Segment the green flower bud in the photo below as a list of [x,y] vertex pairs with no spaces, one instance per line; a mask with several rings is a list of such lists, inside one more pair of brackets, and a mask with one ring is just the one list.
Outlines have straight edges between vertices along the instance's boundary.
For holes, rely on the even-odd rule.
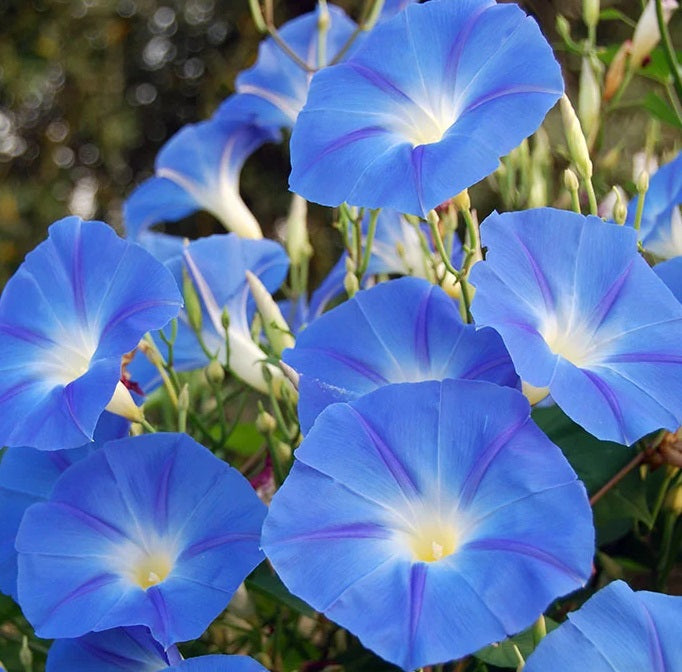
[[203,319],[200,299],[197,294],[193,283],[186,269],[182,269],[182,291],[184,300],[185,308],[190,326],[197,333],[201,332]]
[[209,383],[219,385],[225,380],[225,371],[223,365],[216,359],[212,359],[204,370],[205,375]]

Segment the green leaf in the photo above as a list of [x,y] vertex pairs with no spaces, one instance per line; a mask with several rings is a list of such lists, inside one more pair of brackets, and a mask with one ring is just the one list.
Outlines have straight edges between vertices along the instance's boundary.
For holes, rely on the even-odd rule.
[[245,457],[248,457],[256,453],[263,443],[263,438],[253,424],[239,423],[226,441],[226,445],[228,449]]
[[307,604],[290,593],[279,578],[271,569],[267,563],[264,562],[246,579],[245,584],[247,589],[256,591],[263,595],[267,596],[288,607],[299,614],[313,618],[316,616],[316,612]]
[[649,92],[645,97],[643,103],[643,107],[651,113],[655,117],[662,121],[675,127],[682,129],[682,123],[673,109],[659,96],[653,92]]
[[[490,665],[494,665],[498,667],[509,667],[515,669],[518,665],[518,660],[512,645],[516,645],[524,658],[526,660],[534,650],[536,646],[532,627],[495,645],[488,646],[474,654],[479,659]],[[546,627],[548,633],[557,628],[559,624],[551,619],[545,618]]]

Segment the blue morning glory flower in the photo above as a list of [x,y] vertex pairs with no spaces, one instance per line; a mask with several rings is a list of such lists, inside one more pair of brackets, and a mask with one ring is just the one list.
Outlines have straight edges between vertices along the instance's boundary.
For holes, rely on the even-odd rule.
[[258,544],[265,508],[245,478],[186,435],[161,433],[114,441],[69,468],[56,483],[48,502],[34,504],[26,511],[17,536],[16,547],[19,554],[18,596],[20,605],[39,636],[49,638],[79,637],[89,632],[130,625],[146,625],[165,650],[173,643],[197,638],[226,605],[241,582],[263,557]]
[[524,672],[545,672],[552,669],[564,672],[628,672],[639,670],[650,672],[673,672],[680,669],[682,658],[682,640],[678,629],[682,618],[682,597],[644,591],[633,592],[624,581],[615,581],[595,594],[577,611],[569,613],[567,621],[544,638],[527,661]]
[[33,447],[43,450],[55,450],[75,447],[91,440],[98,419],[114,396],[128,394],[121,382],[121,356],[135,347],[146,331],[162,327],[177,314],[182,301],[176,283],[167,269],[139,246],[119,238],[110,227],[100,222],[83,222],[79,217],[66,217],[49,228],[49,238],[32,251],[6,286],[0,299],[0,350],[3,354],[0,381],[0,445]]
[[372,208],[385,207],[420,216],[496,170],[499,159],[535,131],[564,90],[560,69],[536,22],[515,5],[498,5],[492,0],[460,0],[456,2],[433,0],[424,4],[415,4],[374,28],[348,61],[320,71],[313,77],[307,103],[298,118],[292,136],[290,189],[309,200],[333,207],[343,202]]
[[[275,126],[291,128],[306,101],[312,73],[318,66],[318,19],[320,8],[300,16],[284,24],[279,31],[281,37],[299,58],[309,66],[311,71],[307,72],[282,51],[271,37],[261,43],[255,65],[239,74],[236,79],[236,89],[239,94],[248,95],[266,102],[269,114],[261,112],[259,116],[261,122]],[[330,23],[326,38],[326,62],[331,61],[345,44],[356,28],[355,23],[349,19],[342,9],[333,5],[328,5]],[[224,113],[222,106],[217,114]]]
[[553,599],[583,586],[590,574],[594,545],[592,515],[584,488],[561,453],[530,420],[528,402],[518,391],[479,381],[446,381],[388,385],[349,403],[333,404],[323,411],[296,452],[293,469],[273,499],[263,529],[262,547],[282,580],[292,592],[359,637],[363,644],[406,670],[458,658],[531,625]]
[[174,645],[167,652],[153,639],[149,630],[142,626],[123,628],[116,628],[100,632],[91,633],[75,639],[62,639],[55,641],[49,651],[45,672],[159,672],[163,671],[192,672],[266,672],[265,668],[252,659],[245,656],[212,655],[183,660]]
[[[680,208],[682,201],[682,151],[675,159],[663,166],[651,176],[648,190],[645,197],[640,230],[640,239],[644,248],[660,258],[667,259],[682,255],[682,214]],[[632,225],[635,219],[639,195],[629,203],[627,223]]]
[[471,310],[477,325],[494,327],[502,336],[522,380],[541,388],[548,388],[555,402],[576,422],[597,438],[628,444],[661,427],[676,430],[682,422],[682,307],[637,252],[635,230],[566,211],[543,208],[521,212],[491,215],[481,224],[482,242],[488,249],[486,261],[474,265],[470,279],[476,290]]
[[158,154],[155,165],[155,176],[142,183],[124,203],[124,219],[128,236],[165,260],[181,250],[182,242],[181,238],[151,231],[150,227],[161,222],[177,221],[199,210],[206,210],[215,216],[227,229],[247,238],[261,238],[262,234],[259,224],[241,198],[239,191],[239,175],[244,162],[257,149],[266,142],[279,139],[279,131],[271,127],[259,125],[256,121],[257,110],[245,109],[244,99],[233,95],[221,106],[221,112],[208,121],[186,125],[165,144]]
[[[251,296],[245,273],[248,269],[257,276],[269,292],[274,293],[283,282],[288,271],[289,260],[282,246],[271,240],[246,240],[234,234],[219,234],[196,240],[183,247],[182,254],[166,262],[178,283],[182,282],[183,267],[190,276],[202,305],[202,338],[209,351],[217,354],[219,360],[224,362],[226,353],[226,337],[229,342],[229,367],[234,374],[258,390],[267,392],[268,388],[262,373],[262,361],[267,357],[251,336],[251,325],[255,312],[255,304]],[[196,370],[208,364],[209,360],[190,325],[188,317],[184,309],[179,316],[177,337],[174,347],[174,368],[178,371]],[[133,378],[147,390],[159,383],[156,373],[142,358],[135,358],[129,370]],[[268,366],[274,380],[282,380],[282,373],[279,368]],[[221,318],[225,309],[230,317],[227,335]]]
[[72,464],[84,458],[107,441],[125,436],[128,432],[129,422],[122,417],[113,415],[105,411],[100,418],[94,433],[94,441],[78,448],[53,451],[41,451],[26,447],[14,447],[6,449],[0,461],[0,528],[0,591],[17,599],[17,554],[15,548],[15,540],[17,531],[25,510],[33,503],[47,499],[57,478]]
[[476,331],[475,327],[463,323],[455,303],[442,289],[422,279],[406,277],[380,284],[371,289],[358,292],[354,297],[321,316],[300,333],[294,348],[284,351],[283,360],[301,374],[299,385],[299,415],[302,431],[306,433],[320,412],[331,403],[351,400],[389,383],[412,382],[450,378],[477,379],[515,387],[519,382],[511,360],[498,334],[491,329]]

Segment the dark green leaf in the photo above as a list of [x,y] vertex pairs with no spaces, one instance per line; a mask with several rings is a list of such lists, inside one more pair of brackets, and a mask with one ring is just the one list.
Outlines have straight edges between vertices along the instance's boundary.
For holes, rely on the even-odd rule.
[[245,583],[247,589],[256,591],[263,595],[270,597],[298,613],[313,618],[317,614],[311,607],[301,600],[290,593],[278,577],[271,569],[265,561],[249,576]]
[[682,123],[677,116],[674,110],[659,96],[653,92],[649,92],[644,99],[644,108],[648,110],[654,117],[677,128],[682,128]]
[[[505,667],[516,668],[518,665],[518,660],[513,648],[515,643],[525,660],[532,653],[536,646],[534,639],[533,629],[529,628],[523,632],[494,645],[489,646],[477,652],[475,656],[486,663],[500,667]],[[554,630],[559,624],[551,619],[545,617],[547,632]]]

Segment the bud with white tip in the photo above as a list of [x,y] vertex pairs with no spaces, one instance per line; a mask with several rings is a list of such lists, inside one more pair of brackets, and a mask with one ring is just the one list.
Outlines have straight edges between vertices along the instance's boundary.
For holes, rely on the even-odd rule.
[[[636,26],[632,40],[631,53],[631,65],[636,68],[641,66],[644,61],[661,39],[656,10],[656,0],[649,0]],[[673,13],[678,7],[678,2],[675,0],[663,0],[662,5],[664,21],[668,23]]]
[[293,347],[295,342],[288,325],[275,301],[258,277],[247,269],[246,277],[257,307],[262,318],[264,331],[275,354],[279,356],[284,349]]

